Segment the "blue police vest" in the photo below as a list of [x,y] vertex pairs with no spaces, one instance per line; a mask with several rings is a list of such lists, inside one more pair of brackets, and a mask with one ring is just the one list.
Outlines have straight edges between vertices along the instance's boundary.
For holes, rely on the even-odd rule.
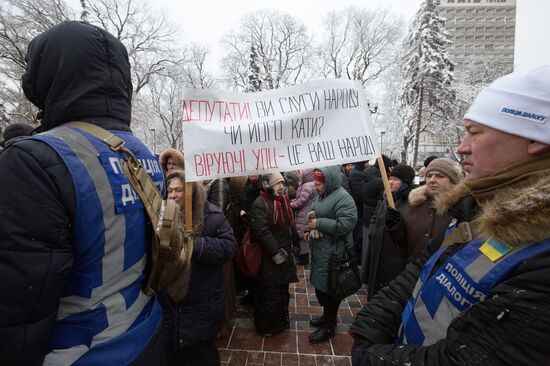
[[[472,306],[484,300],[495,286],[502,282],[523,262],[543,252],[550,251],[550,239],[546,240],[515,250],[494,239],[474,239],[451,257],[430,277],[435,264],[442,254],[447,248],[442,248],[431,257],[425,264],[402,316],[402,322],[396,343],[429,346],[446,337],[448,327],[452,320]],[[491,252],[498,254],[491,260]]]
[[[68,127],[59,127],[31,138],[47,144],[54,149],[64,162],[71,175],[75,192],[76,208],[72,239],[74,262],[69,280],[59,306],[44,365],[73,365],[129,364],[148,344],[160,324],[162,313],[156,297],[147,296],[141,289],[146,261],[146,248],[150,243],[151,234],[143,204],[123,174],[120,153],[114,151],[95,137],[76,128]],[[164,193],[164,177],[158,161],[140,141],[128,132],[110,131],[125,141],[125,145],[135,154],[160,190]]]

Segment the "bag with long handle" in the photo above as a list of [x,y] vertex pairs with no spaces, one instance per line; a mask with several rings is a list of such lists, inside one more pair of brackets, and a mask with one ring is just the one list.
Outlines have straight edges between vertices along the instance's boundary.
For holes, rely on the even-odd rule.
[[344,244],[344,252],[342,256],[339,255],[336,249],[336,245],[333,243],[333,251],[329,260],[328,281],[328,285],[330,296],[337,300],[341,300],[356,293],[361,288],[362,284],[359,271],[356,262],[354,253],[351,248]]
[[142,201],[153,229],[152,242],[146,270],[147,275],[143,285],[144,292],[150,295],[159,290],[166,290],[171,299],[176,303],[182,300],[188,291],[191,266],[191,259],[194,241],[193,231],[185,226],[182,220],[180,209],[176,203],[171,200],[164,200],[161,194],[148,174],[145,169],[130,150],[124,146],[124,141],[110,132],[98,126],[85,122],[77,121],[63,124],[67,126],[76,127],[94,136],[106,144],[113,150],[123,153],[123,172],[134,190]]

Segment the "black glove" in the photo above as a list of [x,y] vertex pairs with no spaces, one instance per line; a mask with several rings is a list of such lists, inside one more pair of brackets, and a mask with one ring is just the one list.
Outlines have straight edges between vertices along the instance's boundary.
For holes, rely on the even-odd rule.
[[387,208],[386,215],[385,224],[388,229],[392,228],[400,222],[401,218],[399,211],[390,207]]
[[282,248],[281,248],[271,257],[273,262],[277,265],[279,265],[287,261],[288,257],[288,253]]

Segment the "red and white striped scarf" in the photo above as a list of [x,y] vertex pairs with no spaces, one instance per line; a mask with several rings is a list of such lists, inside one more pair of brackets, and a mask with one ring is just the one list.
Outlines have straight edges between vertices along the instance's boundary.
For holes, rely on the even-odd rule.
[[278,196],[262,191],[260,194],[262,198],[267,199],[273,201],[273,205],[274,209],[273,214],[273,224],[277,226],[281,226],[285,225],[283,214],[283,205],[287,217],[289,221],[288,225],[293,226],[294,224],[294,219],[292,210],[290,204],[289,198],[285,194]]

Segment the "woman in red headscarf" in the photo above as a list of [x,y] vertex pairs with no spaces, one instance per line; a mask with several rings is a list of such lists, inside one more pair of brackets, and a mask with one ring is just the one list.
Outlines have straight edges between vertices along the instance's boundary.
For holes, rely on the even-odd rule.
[[332,253],[336,251],[342,256],[346,246],[353,250],[353,242],[352,233],[357,221],[357,211],[354,200],[342,186],[341,172],[338,166],[315,169],[314,174],[314,185],[318,194],[312,205],[312,212],[310,212],[308,225],[309,231],[306,236],[311,241],[311,283],[315,288],[315,292],[319,302],[323,308],[323,316],[310,319],[310,325],[320,328],[309,335],[309,342],[314,343],[323,342],[334,336],[338,310],[341,300],[335,298],[328,288],[329,261]]

